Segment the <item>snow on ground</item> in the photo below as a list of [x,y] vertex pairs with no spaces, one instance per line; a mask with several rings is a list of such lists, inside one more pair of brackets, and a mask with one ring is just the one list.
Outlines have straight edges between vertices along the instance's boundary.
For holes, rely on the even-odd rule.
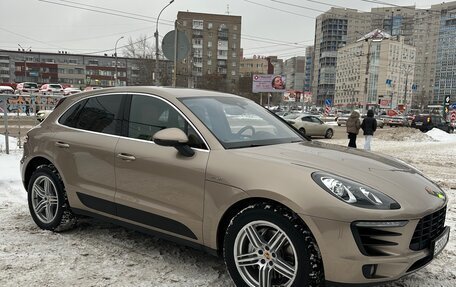
[[[233,286],[224,266],[223,260],[201,252],[156,238],[98,221],[86,219],[80,221],[75,229],[64,233],[55,233],[39,229],[33,222],[28,211],[26,195],[20,179],[19,162],[22,152],[16,148],[7,155],[0,150],[0,286],[190,286]],[[431,264],[417,272],[385,286],[392,287],[456,287],[456,234],[456,163],[454,159],[456,155],[456,134],[449,135],[438,130],[432,130],[426,134],[416,133],[416,129],[398,129],[377,130],[372,145],[372,152],[392,155],[412,164],[442,186],[450,200],[448,206],[447,223],[452,229],[450,240],[446,248]],[[333,139],[324,141],[342,145],[348,145],[348,139]],[[364,142],[363,136],[359,136],[357,146],[362,149]],[[4,146],[4,139],[0,136],[0,146]],[[10,143],[10,148],[16,146]]]

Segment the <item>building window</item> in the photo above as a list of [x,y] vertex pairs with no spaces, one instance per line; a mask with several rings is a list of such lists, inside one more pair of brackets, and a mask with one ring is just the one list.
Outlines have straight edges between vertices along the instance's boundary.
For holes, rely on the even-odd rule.
[[210,22],[208,24],[208,29],[212,29],[213,24]]
[[212,41],[208,41],[208,48],[212,47]]
[[234,76],[236,75],[236,72],[235,71],[231,71],[231,75]]
[[203,29],[203,20],[193,20],[193,24],[192,27],[193,29],[197,29],[199,30]]
[[212,65],[212,60],[210,59],[207,60],[207,65]]

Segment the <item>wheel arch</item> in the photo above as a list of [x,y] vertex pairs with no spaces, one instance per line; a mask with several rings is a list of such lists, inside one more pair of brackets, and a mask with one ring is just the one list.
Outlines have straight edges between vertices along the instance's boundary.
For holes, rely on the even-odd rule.
[[44,165],[53,165],[53,163],[48,159],[44,157],[40,156],[39,156],[30,160],[27,165],[24,174],[23,184],[26,191],[28,187],[30,179],[33,173],[39,166]]
[[286,209],[295,214],[300,221],[311,233],[314,238],[315,237],[309,227],[299,215],[293,209],[282,203],[278,201],[272,199],[261,197],[252,197],[243,199],[233,204],[226,210],[221,218],[217,227],[216,240],[216,249],[217,255],[221,257],[223,252],[224,236],[232,218],[242,210],[247,207],[253,204],[262,202],[273,205],[279,206]]

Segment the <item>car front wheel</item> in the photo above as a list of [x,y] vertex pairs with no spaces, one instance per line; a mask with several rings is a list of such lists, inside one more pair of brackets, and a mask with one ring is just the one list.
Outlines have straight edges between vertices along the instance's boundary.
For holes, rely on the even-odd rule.
[[282,207],[264,203],[260,203],[249,206],[237,214],[233,219],[227,229],[224,244],[224,258],[230,275],[237,286],[263,287],[270,286],[323,286],[324,276],[320,253],[313,237],[308,229],[303,225],[295,214]]
[[41,165],[33,173],[29,182],[28,189],[28,204],[31,215],[34,221],[40,228],[48,230],[59,231],[67,230],[74,226],[76,220],[69,207],[63,183],[58,173],[52,165]]

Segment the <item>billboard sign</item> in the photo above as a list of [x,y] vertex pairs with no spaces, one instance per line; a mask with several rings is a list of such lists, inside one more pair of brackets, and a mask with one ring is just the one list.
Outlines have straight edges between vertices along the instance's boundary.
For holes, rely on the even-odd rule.
[[252,85],[252,91],[253,93],[264,92],[284,92],[286,91],[285,82],[285,77],[281,75],[267,74],[261,75],[255,74],[254,76],[253,74]]

